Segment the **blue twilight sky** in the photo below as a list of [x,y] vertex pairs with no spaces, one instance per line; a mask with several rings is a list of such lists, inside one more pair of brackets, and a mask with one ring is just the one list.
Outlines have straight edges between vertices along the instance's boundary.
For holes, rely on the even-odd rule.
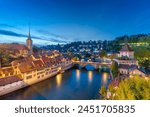
[[13,42],[24,43],[28,35],[28,31],[29,23],[31,24],[31,34],[34,44],[55,44],[59,43],[61,44],[70,42],[74,41],[103,40],[111,40],[118,36],[121,36],[127,34],[129,35],[143,33],[150,33],[150,0],[0,0],[0,43],[9,43]]

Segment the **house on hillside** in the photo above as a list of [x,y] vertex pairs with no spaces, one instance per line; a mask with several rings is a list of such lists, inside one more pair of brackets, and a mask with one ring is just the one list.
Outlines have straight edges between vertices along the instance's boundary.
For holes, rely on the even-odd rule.
[[147,76],[145,72],[137,68],[129,70],[129,74],[130,76],[137,75],[138,75],[142,77],[146,77]]
[[126,45],[122,46],[122,48],[119,52],[118,57],[118,64],[129,65],[138,65],[138,61],[136,59],[135,61],[134,55],[134,51],[130,46],[129,44],[124,44]]
[[128,45],[130,44],[124,44],[126,45],[122,46],[122,48],[119,52],[118,57],[132,59],[134,59],[134,50]]
[[119,71],[121,75],[125,75],[130,77],[134,75],[138,75],[142,77],[146,77],[147,76],[145,72],[141,70],[135,65],[119,65]]

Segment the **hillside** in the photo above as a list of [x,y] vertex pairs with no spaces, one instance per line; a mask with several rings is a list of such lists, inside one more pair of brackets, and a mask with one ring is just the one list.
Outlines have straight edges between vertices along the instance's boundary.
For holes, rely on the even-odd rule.
[[150,34],[138,34],[136,35],[129,35],[131,36],[126,35],[119,37],[118,36],[115,40],[121,43],[126,42],[126,41],[130,43],[134,43],[143,42],[147,43],[145,42],[150,43]]

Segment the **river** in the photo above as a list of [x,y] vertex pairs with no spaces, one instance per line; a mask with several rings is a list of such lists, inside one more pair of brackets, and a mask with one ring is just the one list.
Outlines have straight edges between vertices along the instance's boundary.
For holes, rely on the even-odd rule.
[[78,70],[80,69],[71,68],[73,69],[68,70],[61,74],[59,74],[46,80],[28,87],[19,90],[9,94],[2,97],[0,97],[0,99],[13,100],[84,100],[99,99],[100,97],[99,91],[100,87],[104,85],[105,86],[107,87],[110,82],[109,74],[105,72],[101,73],[101,72],[95,70],[93,71],[88,71],[84,69]]

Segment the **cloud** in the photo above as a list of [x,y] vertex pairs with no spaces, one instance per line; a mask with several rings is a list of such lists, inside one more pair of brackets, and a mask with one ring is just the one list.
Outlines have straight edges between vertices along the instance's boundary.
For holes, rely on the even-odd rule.
[[67,41],[54,39],[55,38],[51,38],[49,39],[53,42],[60,43],[67,43]]
[[16,37],[28,37],[26,35],[13,32],[14,31],[10,31],[2,30],[0,28],[0,35],[15,36]]
[[58,38],[66,39],[66,38],[60,35],[56,34],[43,30],[37,30],[37,32],[44,34],[50,35],[55,37]]
[[[55,34],[45,30],[37,30],[37,32],[45,35],[52,36],[53,38],[51,38],[53,40],[58,42],[67,43],[67,42],[70,42],[70,40],[67,38],[61,35]],[[55,38],[55,39],[54,39]]]
[[17,27],[12,25],[6,24],[0,24],[0,27],[4,27],[9,28],[19,29],[19,30],[21,29]]
[[[29,36],[22,34],[11,31],[4,30],[0,29],[0,35],[12,36],[17,37],[23,37],[27,38]],[[39,40],[49,41],[59,43],[68,43],[66,41],[57,39],[58,38],[48,38],[42,37],[44,38],[36,36],[30,36],[34,39]]]

